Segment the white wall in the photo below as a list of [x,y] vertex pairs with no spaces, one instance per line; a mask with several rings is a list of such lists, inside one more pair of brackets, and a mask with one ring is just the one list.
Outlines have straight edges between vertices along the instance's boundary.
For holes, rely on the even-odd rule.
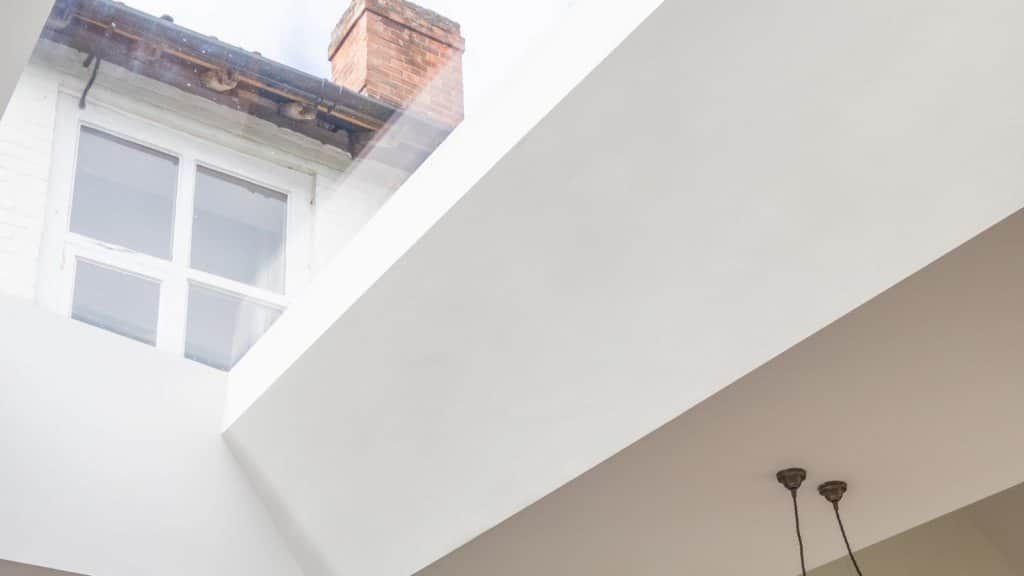
[[[1016,576],[1020,573],[1013,570],[998,548],[997,549],[964,513],[957,513],[946,516],[877,544],[856,553],[859,565],[866,574],[884,574],[912,576]],[[857,576],[849,558],[844,557],[811,572],[811,576]]]
[[362,158],[348,165],[344,171],[330,170],[321,171],[317,180],[316,203],[314,214],[312,273],[313,278],[351,243],[355,236],[390,198],[396,188],[395,181],[399,182],[407,176],[403,171]]
[[29,65],[23,72],[0,122],[0,292],[26,299],[34,299],[38,265],[38,255],[43,231],[53,140],[58,81],[56,76],[35,65]]
[[60,319],[10,297],[0,297],[0,492],[0,558],[97,576],[167,575],[252,576],[299,576],[300,572],[255,492],[218,434],[226,383],[225,374],[77,322]]
[[[1024,4],[996,0],[973,2],[813,0],[729,2],[666,2],[494,165],[479,163],[494,134],[507,135],[505,118],[470,118],[399,192],[314,289],[319,300],[293,309],[258,347],[272,344],[289,353],[251,356],[232,373],[228,435],[314,567],[325,573],[406,574],[456,547],[573,478],[1024,205],[1024,137],[1019,127],[1024,116],[1024,39],[1014,28],[1024,17]],[[518,115],[517,101],[544,84],[520,76],[499,114]],[[433,192],[454,206],[416,242],[438,206],[418,199]],[[579,20],[579,28],[598,28],[594,20]],[[552,64],[539,59],[537,76]]]
[[80,576],[73,573],[53,570],[48,568],[5,561],[0,561],[0,576]]

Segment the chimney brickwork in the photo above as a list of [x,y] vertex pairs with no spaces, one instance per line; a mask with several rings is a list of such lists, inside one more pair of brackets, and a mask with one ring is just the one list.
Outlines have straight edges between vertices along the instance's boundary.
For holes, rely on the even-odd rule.
[[335,27],[328,50],[333,82],[400,108],[408,108],[450,128],[463,120],[462,56],[465,45],[458,23],[404,0],[354,0]]

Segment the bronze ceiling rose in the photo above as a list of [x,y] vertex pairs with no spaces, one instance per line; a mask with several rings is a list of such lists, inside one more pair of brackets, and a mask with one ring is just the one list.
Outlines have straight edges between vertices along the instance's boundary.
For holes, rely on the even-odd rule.
[[790,490],[798,490],[807,476],[806,470],[799,468],[789,468],[784,470],[779,471],[776,475],[777,480],[785,487]]
[[818,486],[818,493],[828,501],[834,504],[838,504],[847,490],[847,484],[843,481],[829,481]]

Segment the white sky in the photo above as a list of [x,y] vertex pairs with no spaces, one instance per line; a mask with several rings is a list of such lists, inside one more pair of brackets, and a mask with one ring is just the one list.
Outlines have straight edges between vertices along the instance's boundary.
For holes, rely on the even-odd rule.
[[[329,76],[326,49],[330,33],[348,4],[348,0],[270,0],[259,2],[248,0],[124,0],[128,5],[156,15],[171,14],[176,23],[247,49],[261,52],[265,56],[322,77]],[[431,9],[459,22],[467,45],[464,61],[464,78],[467,115],[472,114],[493,87],[499,85],[506,70],[523,55],[533,38],[555,23],[576,0],[417,0],[417,4]]]

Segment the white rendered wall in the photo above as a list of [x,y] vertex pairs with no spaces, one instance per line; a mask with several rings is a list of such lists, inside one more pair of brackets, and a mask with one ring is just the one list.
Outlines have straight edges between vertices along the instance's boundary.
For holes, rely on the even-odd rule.
[[16,299],[0,297],[0,473],[0,558],[96,576],[164,575],[169,576],[297,576],[301,574],[260,500],[222,440],[219,432],[226,381],[225,374],[189,361],[166,356],[153,349],[90,326],[58,318]]

